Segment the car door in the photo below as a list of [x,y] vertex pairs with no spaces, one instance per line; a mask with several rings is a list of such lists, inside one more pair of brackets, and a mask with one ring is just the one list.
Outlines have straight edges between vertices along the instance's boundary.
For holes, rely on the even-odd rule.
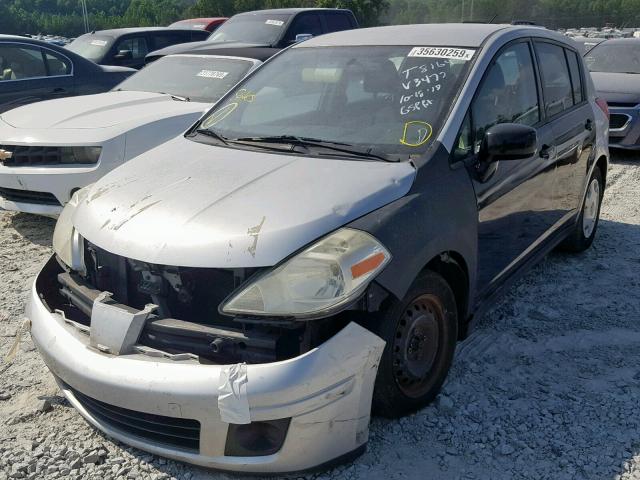
[[114,55],[111,62],[106,62],[104,63],[139,69],[145,64],[145,57],[149,52],[149,41],[145,35],[141,34],[132,36],[125,37],[115,42],[114,48],[112,51]]
[[588,161],[593,152],[595,140],[595,120],[594,113],[584,94],[582,63],[575,52],[561,45],[547,41],[535,40],[535,48],[541,75],[545,112],[552,126],[557,158],[557,172],[554,197],[557,210],[556,217],[558,221],[575,214],[581,203]]
[[[480,295],[493,289],[518,263],[552,225],[553,202],[552,196],[555,177],[555,158],[552,129],[544,121],[543,113],[540,107],[540,92],[537,72],[534,61],[532,46],[527,39],[508,44],[496,56],[488,68],[475,95],[461,133],[455,156],[467,155],[466,163],[476,193],[478,214],[478,288]],[[477,158],[485,132],[493,126],[501,123],[520,123],[536,129],[538,146],[536,153],[528,159],[503,160],[486,165]]]
[[33,102],[55,97],[66,85],[65,80],[71,79],[71,89],[73,86],[72,78],[67,74],[53,77],[48,75],[47,56],[41,46],[16,42],[10,43],[0,43],[0,110],[3,111]]

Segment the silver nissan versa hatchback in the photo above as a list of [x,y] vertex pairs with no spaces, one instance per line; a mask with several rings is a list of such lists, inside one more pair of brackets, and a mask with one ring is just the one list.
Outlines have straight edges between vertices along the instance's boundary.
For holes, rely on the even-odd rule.
[[589,247],[595,236],[608,165],[606,104],[595,97],[591,79],[575,46],[559,34],[536,27],[452,24],[384,27],[335,33],[302,42],[271,59],[231,90],[186,134],[141,155],[76,194],[60,216],[54,235],[55,254],[37,277],[28,307],[33,339],[68,399],[91,424],[117,439],[147,451],[204,466],[247,472],[292,472],[343,461],[365,450],[371,411],[396,417],[423,407],[437,395],[451,364],[456,343],[499,291],[555,246],[578,252]]

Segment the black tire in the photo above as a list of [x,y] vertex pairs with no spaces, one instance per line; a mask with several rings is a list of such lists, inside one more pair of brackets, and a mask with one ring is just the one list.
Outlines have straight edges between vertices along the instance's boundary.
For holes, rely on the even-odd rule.
[[373,330],[387,342],[379,365],[373,397],[373,413],[392,418],[402,416],[425,406],[435,398],[446,378],[452,362],[457,338],[458,322],[457,308],[454,293],[443,277],[433,271],[426,271],[416,280],[403,300],[392,304],[378,320]]
[[[578,253],[584,251],[590,247],[595,237],[599,221],[600,211],[604,191],[604,187],[602,174],[599,168],[595,167],[594,171],[589,181],[587,188],[587,193],[585,196],[579,218],[574,229],[560,245],[561,249],[566,251]],[[585,212],[589,207],[589,195],[593,182],[597,182],[598,195],[597,196],[597,204],[595,207],[595,221],[592,227],[585,232]]]

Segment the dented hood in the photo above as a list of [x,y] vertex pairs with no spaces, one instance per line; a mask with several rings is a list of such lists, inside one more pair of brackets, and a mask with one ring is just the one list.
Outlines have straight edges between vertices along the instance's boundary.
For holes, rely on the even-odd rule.
[[150,92],[124,91],[114,91],[99,94],[58,99],[35,103],[14,109],[2,114],[2,120],[15,128],[35,130],[40,129],[94,129],[114,127],[129,127],[145,123],[152,119],[163,118],[192,111],[203,111],[208,106],[201,103],[176,101],[169,95]]
[[82,236],[104,249],[118,255],[158,264],[180,266],[230,268],[269,266],[274,265],[310,242],[355,219],[405,195],[413,182],[415,170],[411,164],[313,158],[296,155],[284,155],[210,146],[179,137],[136,158],[108,174],[90,188],[82,198],[73,215],[73,223]]

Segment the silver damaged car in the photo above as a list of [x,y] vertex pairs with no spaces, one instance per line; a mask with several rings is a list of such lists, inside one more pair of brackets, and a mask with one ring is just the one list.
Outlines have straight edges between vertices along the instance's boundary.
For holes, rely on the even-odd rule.
[[250,472],[295,472],[343,461],[365,450],[371,411],[393,418],[420,409],[436,397],[452,362],[455,348],[496,295],[554,247],[583,252],[595,239],[608,164],[606,103],[596,98],[590,76],[575,45],[559,34],[535,27],[467,24],[399,26],[341,32],[310,39],[281,52],[238,84],[183,135],[141,155],[75,194],[58,219],[53,241],[55,254],[36,278],[28,306],[32,338],[70,403],[94,426],[121,441],[156,454],[216,469]]

